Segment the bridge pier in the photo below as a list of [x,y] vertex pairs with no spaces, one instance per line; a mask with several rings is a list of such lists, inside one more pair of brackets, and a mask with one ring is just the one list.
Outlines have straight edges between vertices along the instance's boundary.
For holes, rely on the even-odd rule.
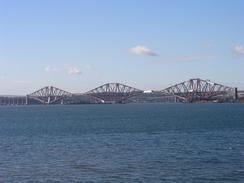
[[237,103],[238,99],[238,88],[235,88],[234,91],[234,99]]
[[27,94],[25,100],[25,105],[28,105],[29,104],[28,101],[29,98]]

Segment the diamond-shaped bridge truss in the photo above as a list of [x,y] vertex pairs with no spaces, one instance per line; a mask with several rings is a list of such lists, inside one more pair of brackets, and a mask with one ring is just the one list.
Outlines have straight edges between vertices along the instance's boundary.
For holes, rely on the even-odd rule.
[[101,99],[102,102],[107,103],[121,103],[128,99],[129,98],[143,93],[143,91],[126,85],[119,83],[108,83],[94,89],[87,92],[86,95],[88,95]]
[[174,85],[163,90],[161,91],[163,92],[175,95],[176,96],[185,99],[185,101],[204,100],[208,100],[215,96],[224,95],[233,94],[235,89],[234,88],[215,83],[211,82],[208,80],[203,80],[198,78],[196,79],[191,79],[187,81]]
[[40,103],[45,104],[53,104],[58,102],[62,103],[62,99],[66,98],[64,97],[69,97],[73,95],[70,93],[55,87],[51,86],[47,86],[32,93],[28,95],[27,96],[28,99],[33,99],[40,102]]

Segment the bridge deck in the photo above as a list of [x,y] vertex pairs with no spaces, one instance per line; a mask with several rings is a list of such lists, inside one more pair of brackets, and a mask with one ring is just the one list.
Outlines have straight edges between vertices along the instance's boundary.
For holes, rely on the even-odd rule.
[[240,102],[241,101],[244,100],[244,90],[237,91],[236,88],[226,86],[197,78],[195,78],[169,87],[160,91],[156,92],[154,90],[149,90],[154,92],[147,94],[142,90],[129,86],[119,83],[107,83],[84,93],[71,93],[58,88],[52,86],[48,86],[40,89],[30,94],[25,96],[9,95],[0,95],[0,105],[17,105],[40,104],[64,104],[81,103],[123,103],[129,99],[147,101],[146,97],[147,98],[158,100],[164,98],[171,101],[177,100],[186,102],[207,101],[212,101],[235,102],[238,96]]
[[0,98],[0,105],[26,105],[27,103],[27,101],[26,96],[22,96],[8,95],[1,95]]

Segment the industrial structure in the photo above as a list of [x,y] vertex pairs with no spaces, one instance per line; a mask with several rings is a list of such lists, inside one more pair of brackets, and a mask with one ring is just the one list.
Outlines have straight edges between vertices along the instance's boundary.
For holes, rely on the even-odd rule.
[[83,93],[71,93],[58,88],[52,86],[48,86],[40,89],[32,93],[25,96],[0,96],[0,105],[23,105],[42,104],[46,105],[53,104],[103,104],[137,102],[183,102],[187,103],[198,102],[233,102],[244,101],[244,91],[238,91],[237,88],[230,87],[215,83],[208,80],[204,80],[198,78],[192,79],[174,85],[159,91],[149,90],[145,91],[119,83],[108,83],[100,86],[87,92]]
[[223,98],[223,99],[232,97],[232,95],[234,99],[238,99],[237,93],[237,89],[219,84],[211,82],[208,80],[203,80],[198,78],[196,79],[191,79],[175,85],[169,87],[161,91],[177,96],[186,102],[203,101],[208,101],[210,100]]
[[93,97],[101,99],[102,102],[105,103],[122,103],[128,99],[134,96],[137,96],[143,93],[143,91],[126,85],[119,83],[108,83],[94,89],[87,92],[85,94]]
[[49,87],[47,86],[32,93],[28,95],[27,94],[26,100],[27,98],[26,104],[29,104],[31,100],[34,100],[40,102],[42,104],[54,104],[58,102],[58,103],[63,104],[64,99],[67,97],[71,97],[72,95],[72,93],[67,92],[58,88],[51,86]]

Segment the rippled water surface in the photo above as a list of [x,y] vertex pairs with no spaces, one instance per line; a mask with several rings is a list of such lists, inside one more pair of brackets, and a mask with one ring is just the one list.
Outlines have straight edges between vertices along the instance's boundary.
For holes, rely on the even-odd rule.
[[11,107],[0,107],[0,182],[188,182],[244,182],[244,105],[238,104],[127,104],[125,105],[88,105],[66,106],[33,106]]

